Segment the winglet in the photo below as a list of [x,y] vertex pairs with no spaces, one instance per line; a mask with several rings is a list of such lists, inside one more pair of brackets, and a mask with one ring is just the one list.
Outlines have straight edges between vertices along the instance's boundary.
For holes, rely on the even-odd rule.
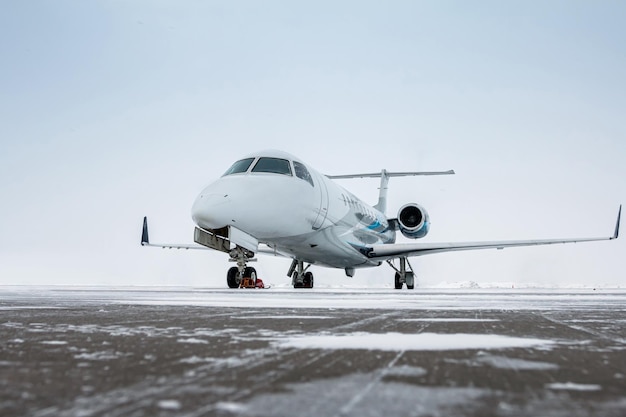
[[618,215],[616,224],[614,234],[611,239],[617,239],[619,235],[619,230],[620,226],[621,214],[622,206],[621,204],[618,213]]
[[144,217],[143,222],[143,228],[142,233],[141,244],[142,246],[149,245],[149,239],[148,230],[147,217]]

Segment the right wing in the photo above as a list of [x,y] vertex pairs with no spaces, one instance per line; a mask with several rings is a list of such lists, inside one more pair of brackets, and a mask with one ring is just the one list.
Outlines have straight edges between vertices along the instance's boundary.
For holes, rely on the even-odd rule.
[[619,231],[621,215],[621,204],[620,206],[613,235],[609,237],[587,238],[577,238],[534,240],[487,241],[483,242],[474,242],[452,243],[448,242],[440,243],[414,243],[392,244],[382,244],[369,246],[361,249],[364,254],[372,259],[386,260],[401,257],[419,256],[444,252],[470,250],[487,249],[502,249],[512,247],[530,246],[556,244],[612,240],[617,239],[619,235]]

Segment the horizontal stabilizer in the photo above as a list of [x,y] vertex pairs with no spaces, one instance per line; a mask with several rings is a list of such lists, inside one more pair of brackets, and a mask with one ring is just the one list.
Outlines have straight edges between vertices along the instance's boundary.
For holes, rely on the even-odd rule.
[[442,171],[402,172],[388,172],[384,170],[383,171],[374,173],[353,174],[339,175],[327,175],[328,178],[333,179],[341,179],[364,178],[379,178],[383,176],[391,177],[414,176],[424,176],[447,175],[455,175],[455,170]]
[[371,178],[380,178],[379,197],[377,204],[373,207],[385,215],[387,203],[387,192],[389,179],[392,177],[417,176],[426,176],[449,175],[455,174],[455,170],[441,171],[425,171],[403,172],[389,172],[384,169],[379,172],[375,173],[349,174],[345,175],[327,175],[328,178],[333,179]]

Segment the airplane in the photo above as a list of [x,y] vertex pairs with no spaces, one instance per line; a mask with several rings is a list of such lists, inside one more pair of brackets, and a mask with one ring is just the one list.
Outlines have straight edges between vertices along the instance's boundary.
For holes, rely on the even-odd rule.
[[[239,288],[245,282],[254,284],[257,280],[257,272],[247,264],[256,261],[255,253],[268,254],[293,259],[287,273],[294,288],[314,288],[314,275],[308,270],[312,264],[344,269],[346,275],[352,277],[359,268],[376,267],[386,262],[395,270],[394,285],[396,289],[415,289],[415,273],[408,258],[445,252],[486,249],[611,240],[618,239],[621,215],[620,204],[614,233],[609,237],[494,241],[451,243],[395,243],[398,230],[404,237],[417,240],[426,237],[430,228],[430,219],[427,210],[417,203],[407,203],[398,210],[397,216],[391,218],[386,215],[389,178],[407,176],[453,175],[455,171],[415,172],[389,172],[384,169],[376,173],[337,175],[323,175],[295,156],[274,149],[249,154],[238,160],[218,179],[202,190],[193,203],[191,215],[196,226],[194,232],[195,245],[179,244],[155,244],[149,242],[147,218],[144,217],[141,245],[177,249],[210,249],[225,252],[236,265],[228,269],[226,281],[229,288]],[[378,202],[373,206],[366,203],[334,181],[352,178],[380,178]]]

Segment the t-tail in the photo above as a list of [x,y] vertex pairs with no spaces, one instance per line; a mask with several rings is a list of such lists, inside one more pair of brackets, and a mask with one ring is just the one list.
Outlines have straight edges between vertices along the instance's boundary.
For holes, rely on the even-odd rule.
[[366,178],[376,178],[380,177],[380,183],[378,203],[373,207],[386,215],[387,203],[388,184],[391,177],[416,176],[452,175],[455,174],[455,170],[441,171],[408,172],[389,172],[383,168],[380,173],[353,174],[328,176],[328,178],[335,179]]

